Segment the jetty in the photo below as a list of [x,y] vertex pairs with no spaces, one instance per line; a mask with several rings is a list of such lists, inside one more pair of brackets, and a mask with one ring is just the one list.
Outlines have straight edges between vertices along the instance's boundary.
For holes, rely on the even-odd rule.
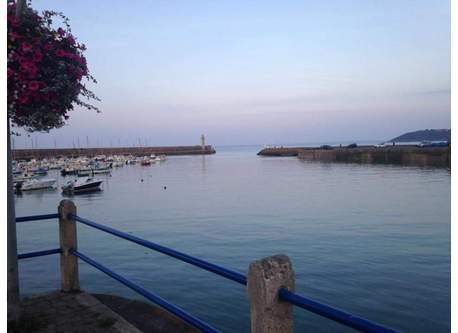
[[451,147],[420,147],[412,145],[398,145],[396,146],[377,147],[371,146],[359,146],[354,148],[340,147],[312,148],[308,147],[270,148],[266,148],[257,153],[261,156],[275,156],[279,157],[290,156],[294,156],[303,160],[327,162],[355,163],[368,164],[389,164],[411,166],[423,166],[442,167],[451,168]]
[[83,156],[88,157],[103,155],[109,156],[114,155],[148,156],[153,154],[158,155],[202,155],[215,154],[216,152],[214,148],[210,145],[194,145],[192,146],[175,146],[153,147],[116,147],[94,148],[66,148],[44,149],[15,149],[12,151],[13,159],[18,160],[23,160],[66,157],[70,157],[74,158]]

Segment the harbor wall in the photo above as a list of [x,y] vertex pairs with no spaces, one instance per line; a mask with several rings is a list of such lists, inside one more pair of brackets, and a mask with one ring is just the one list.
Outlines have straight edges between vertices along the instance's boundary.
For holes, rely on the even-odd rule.
[[331,150],[317,149],[302,149],[298,151],[298,158],[305,160],[331,162],[357,163],[380,164],[393,164],[411,166],[451,167],[450,151],[450,147],[437,147],[431,148],[409,147],[388,147],[378,148],[372,147],[370,148],[354,148],[350,149],[342,148],[336,148]]
[[296,147],[282,147],[280,148],[265,148],[260,151],[257,155],[264,156],[273,156],[271,157],[278,156],[298,156],[298,154],[299,150],[304,149],[306,148]]
[[79,156],[93,157],[99,155],[122,155],[147,156],[152,154],[171,155],[203,155],[216,153],[215,149],[209,145],[203,147],[199,145],[194,146],[177,146],[155,147],[127,147],[105,148],[69,148],[47,149],[17,149],[12,151],[13,159],[20,160],[41,159],[45,158],[66,157],[81,157]]
[[372,146],[362,146],[355,148],[343,148],[336,147],[332,149],[308,148],[303,147],[281,148],[266,148],[260,151],[257,155],[264,156],[296,156],[301,159],[313,161],[332,162],[357,163],[390,164],[417,166],[426,166],[447,167],[451,167],[451,151],[450,147],[427,147],[405,146],[374,147]]

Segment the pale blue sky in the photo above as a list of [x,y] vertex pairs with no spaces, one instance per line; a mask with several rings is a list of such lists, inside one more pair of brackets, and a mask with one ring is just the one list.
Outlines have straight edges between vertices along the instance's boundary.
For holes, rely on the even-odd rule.
[[[201,133],[205,133],[210,143],[215,145],[371,140],[389,139],[406,131],[428,128],[450,128],[450,6],[449,1],[232,1],[86,1],[32,0],[34,8],[63,11],[70,19],[73,33],[88,46],[87,56],[90,69],[100,83],[92,89],[102,98],[100,115],[87,111],[73,111],[66,127],[47,134],[33,135],[40,146],[70,146],[80,138],[80,145],[85,147],[87,135],[91,145],[131,145],[139,139],[152,145],[196,144]],[[32,139],[25,137],[15,138],[16,147],[30,147]]]

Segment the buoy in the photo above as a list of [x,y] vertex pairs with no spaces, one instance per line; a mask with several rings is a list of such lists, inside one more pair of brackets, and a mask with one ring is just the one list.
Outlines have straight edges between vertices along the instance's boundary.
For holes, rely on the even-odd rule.
[[166,190],[166,188],[168,187],[164,186],[164,190]]
[[142,182],[145,180],[141,179],[141,183]]

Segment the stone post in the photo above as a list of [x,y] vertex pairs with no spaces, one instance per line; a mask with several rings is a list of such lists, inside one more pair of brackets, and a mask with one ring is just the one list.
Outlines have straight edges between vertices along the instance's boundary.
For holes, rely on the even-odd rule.
[[276,255],[265,258],[259,261],[255,261],[250,264],[247,279],[247,291],[250,303],[251,315],[251,333],[293,333],[293,306],[286,302],[279,300],[278,294],[279,288],[285,288],[294,292],[294,272],[289,258],[284,255]]
[[62,200],[59,205],[58,209],[59,215],[59,229],[61,254],[60,255],[61,283],[61,290],[65,292],[72,292],[79,291],[78,258],[68,252],[71,249],[77,250],[77,232],[76,223],[73,219],[68,219],[68,213],[77,214],[76,207],[72,201],[68,200]]

